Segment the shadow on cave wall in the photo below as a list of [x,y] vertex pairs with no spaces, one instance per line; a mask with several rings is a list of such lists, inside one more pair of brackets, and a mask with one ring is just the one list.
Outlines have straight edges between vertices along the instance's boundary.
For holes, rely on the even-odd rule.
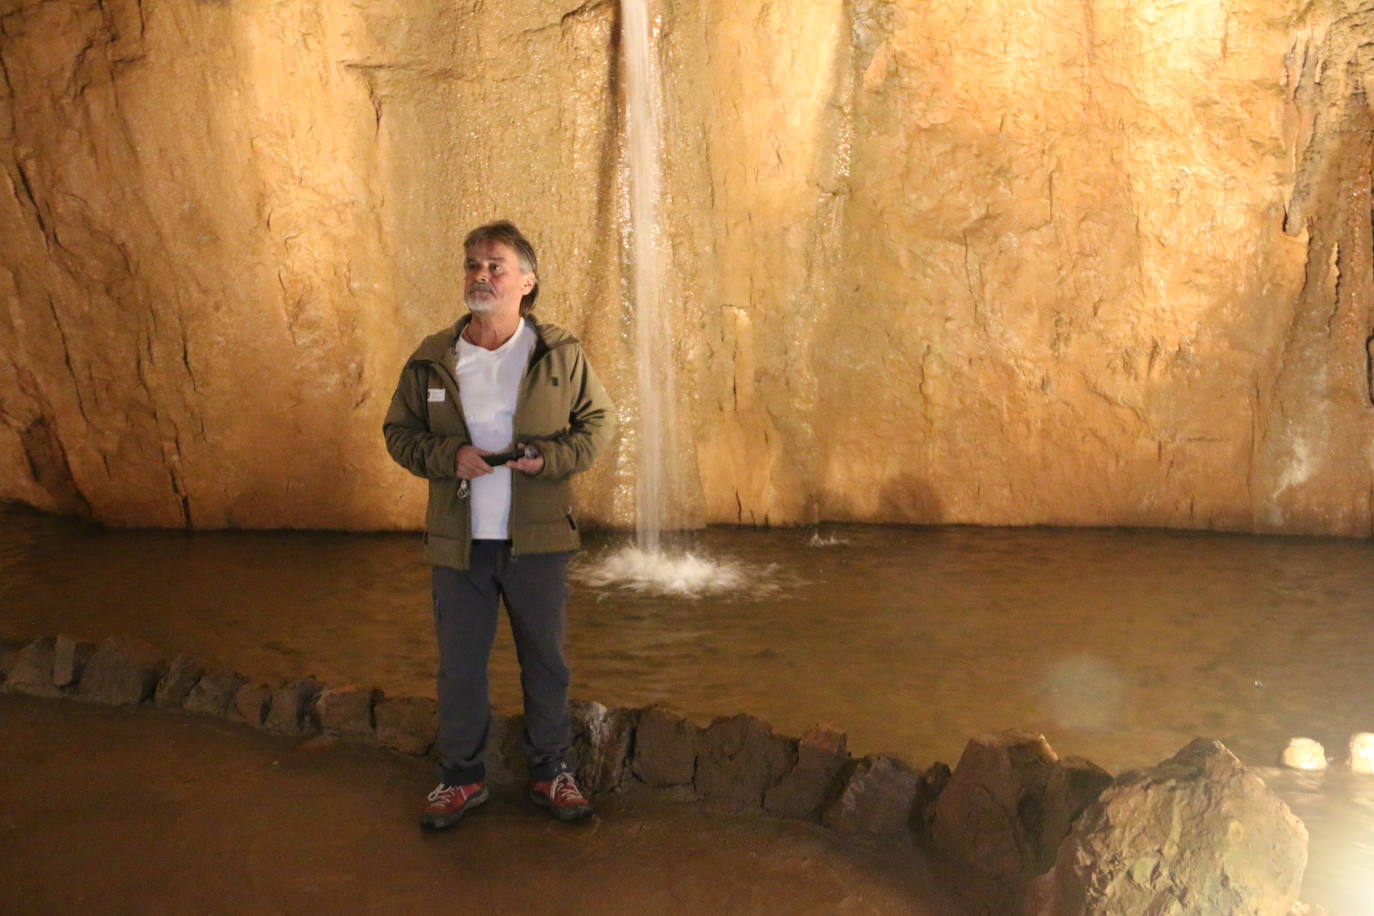
[[886,522],[930,525],[941,524],[947,521],[945,504],[937,491],[925,477],[912,473],[904,473],[889,478],[876,488],[876,498],[872,493],[852,492],[842,504],[833,494],[828,497],[823,496],[813,511],[813,517],[826,521],[872,521],[875,516]]

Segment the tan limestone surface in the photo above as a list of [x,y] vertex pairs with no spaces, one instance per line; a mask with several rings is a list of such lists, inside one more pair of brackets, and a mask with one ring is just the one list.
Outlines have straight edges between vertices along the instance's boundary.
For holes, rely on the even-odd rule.
[[[825,519],[1003,524],[1161,525],[1367,536],[1374,518],[1374,400],[1369,343],[1374,326],[1370,199],[1374,120],[1364,87],[1374,71],[1374,0],[919,2],[915,0],[653,0],[664,83],[666,249],[679,390],[676,520],[799,524]],[[0,0],[0,497],[119,524],[206,527],[404,528],[420,523],[423,492],[382,450],[378,425],[402,361],[420,337],[456,318],[459,240],[474,223],[504,215],[527,228],[542,253],[541,315],[578,333],[621,408],[621,440],[579,487],[584,517],[618,525],[632,520],[636,414],[624,224],[627,196],[616,3],[434,2],[169,3],[164,0]]]

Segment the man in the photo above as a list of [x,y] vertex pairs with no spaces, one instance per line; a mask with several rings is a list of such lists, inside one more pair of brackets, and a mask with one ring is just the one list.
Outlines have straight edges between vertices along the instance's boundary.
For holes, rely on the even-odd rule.
[[569,672],[562,655],[567,566],[580,540],[570,506],[570,476],[588,468],[612,437],[614,408],[572,334],[528,317],[539,291],[536,251],[512,223],[496,221],[473,230],[465,239],[465,314],[456,324],[425,339],[404,367],[383,426],[388,452],[402,467],[429,481],[424,558],[431,565],[435,621],[440,660],[438,687],[440,783],[429,795],[420,823],[427,829],[446,829],[486,799],[484,753],[490,725],[487,668],[498,619],[498,599],[504,599],[521,667],[530,798],[561,820],[579,820],[593,813],[565,760],[570,741]]

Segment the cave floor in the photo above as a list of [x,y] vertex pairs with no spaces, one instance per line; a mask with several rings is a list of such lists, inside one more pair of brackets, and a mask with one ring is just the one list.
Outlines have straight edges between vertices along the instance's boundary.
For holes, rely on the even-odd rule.
[[195,912],[264,913],[456,911],[506,913],[863,913],[960,914],[987,910],[905,844],[876,847],[848,841],[810,824],[719,813],[634,792],[600,800],[597,818],[585,825],[561,825],[521,799],[518,787],[493,789],[493,799],[450,832],[429,835],[417,827],[418,806],[434,781],[431,762],[325,738],[304,740],[266,734],[245,726],[146,709],[128,710],[20,696],[0,696],[0,910],[7,912]]

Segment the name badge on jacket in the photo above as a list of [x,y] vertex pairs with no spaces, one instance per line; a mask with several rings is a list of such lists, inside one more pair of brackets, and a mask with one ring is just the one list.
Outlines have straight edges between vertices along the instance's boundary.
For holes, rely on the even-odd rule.
[[445,401],[446,395],[445,389],[441,388],[428,388],[428,402],[441,402]]

